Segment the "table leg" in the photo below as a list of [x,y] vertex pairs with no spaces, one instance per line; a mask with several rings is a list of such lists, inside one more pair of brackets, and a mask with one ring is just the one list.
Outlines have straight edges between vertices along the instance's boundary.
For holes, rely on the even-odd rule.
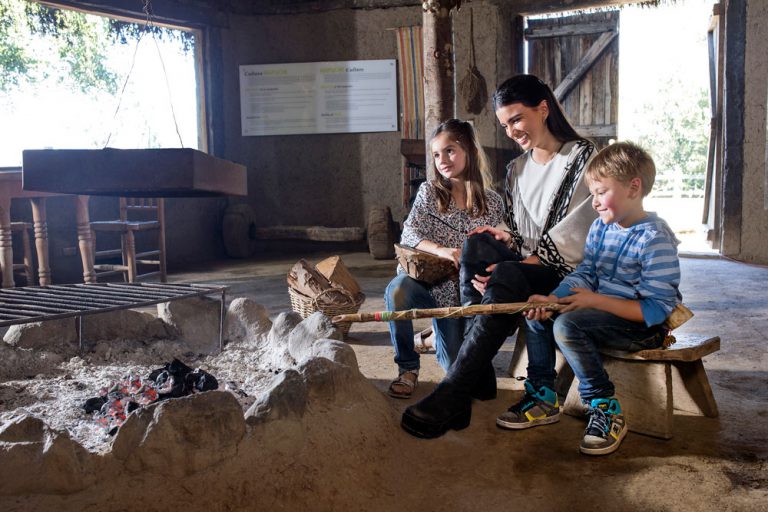
[[49,245],[47,227],[46,198],[31,198],[31,203],[33,220],[35,244],[38,260],[38,273],[40,286],[47,286],[52,284],[49,262]]
[[12,235],[11,226],[10,211],[11,201],[10,196],[3,195],[0,199],[0,269],[2,272],[2,287],[6,288],[10,287],[14,287],[13,269]]
[[89,200],[89,196],[76,196],[76,215],[78,242],[83,268],[84,283],[97,283],[94,269],[93,246],[92,232],[91,231],[88,206]]

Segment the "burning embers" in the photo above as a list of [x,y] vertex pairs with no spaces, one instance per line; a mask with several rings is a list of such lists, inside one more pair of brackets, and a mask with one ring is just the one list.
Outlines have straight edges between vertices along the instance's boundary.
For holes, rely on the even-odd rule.
[[160,400],[185,396],[195,393],[218,389],[218,381],[214,376],[199,368],[193,369],[176,359],[155,370],[146,377],[142,377],[139,370],[133,369],[121,379],[100,390],[99,396],[87,399],[83,407],[86,413],[94,413],[94,418],[97,423],[104,427],[109,435],[114,435],[132,411]]

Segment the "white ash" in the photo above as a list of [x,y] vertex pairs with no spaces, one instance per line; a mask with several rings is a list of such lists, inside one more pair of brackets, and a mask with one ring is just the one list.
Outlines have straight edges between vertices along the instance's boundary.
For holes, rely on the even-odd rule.
[[92,452],[109,451],[111,438],[102,426],[98,425],[91,414],[86,414],[82,406],[87,399],[98,396],[101,389],[120,379],[132,370],[141,375],[146,375],[176,358],[192,368],[202,368],[217,379],[220,389],[230,390],[246,410],[269,385],[272,378],[285,369],[293,361],[287,356],[287,341],[274,340],[265,333],[229,343],[221,353],[210,355],[190,353],[188,344],[178,339],[151,340],[147,342],[136,340],[112,340],[95,343],[81,355],[72,355],[73,347],[59,346],[47,350],[16,348],[0,342],[0,425],[22,411],[40,418],[53,429],[69,431],[70,437]]

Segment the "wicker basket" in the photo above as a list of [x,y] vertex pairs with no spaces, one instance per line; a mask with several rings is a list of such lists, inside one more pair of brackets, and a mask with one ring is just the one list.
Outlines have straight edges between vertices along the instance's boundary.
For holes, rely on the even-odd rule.
[[[365,295],[361,292],[354,299],[351,294],[345,290],[335,288],[323,291],[318,297],[313,299],[302,294],[290,287],[288,288],[291,304],[293,310],[305,318],[318,311],[322,312],[325,316],[332,317],[337,315],[357,313],[365,299]],[[343,305],[329,305],[318,303],[317,299],[327,292],[338,292],[348,296],[352,303]],[[337,324],[341,330],[345,338],[351,327],[351,322],[344,322]]]

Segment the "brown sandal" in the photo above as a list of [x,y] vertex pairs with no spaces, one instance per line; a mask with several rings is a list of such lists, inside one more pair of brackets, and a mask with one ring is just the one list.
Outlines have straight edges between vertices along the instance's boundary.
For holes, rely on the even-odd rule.
[[405,371],[394,380],[391,383],[388,390],[388,395],[395,398],[406,399],[411,397],[413,392],[417,385],[418,381],[418,374],[412,371]]

